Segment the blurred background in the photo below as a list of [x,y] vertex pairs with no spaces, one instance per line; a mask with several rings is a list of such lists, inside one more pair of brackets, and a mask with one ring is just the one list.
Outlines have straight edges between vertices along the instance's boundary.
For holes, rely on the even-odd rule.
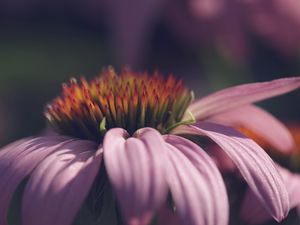
[[[287,76],[300,75],[300,0],[133,0],[63,0],[59,1],[47,0],[0,0],[0,146],[22,137],[38,134],[45,128],[45,121],[42,112],[46,103],[60,93],[62,83],[68,81],[70,77],[78,77],[83,75],[89,78],[98,74],[104,66],[112,65],[119,71],[126,64],[139,71],[160,69],[164,74],[172,73],[182,78],[189,87],[195,91],[197,98],[222,88],[247,82],[264,81]],[[291,93],[259,104],[284,121],[290,123],[300,121],[300,91]],[[292,219],[283,224],[298,224],[297,220]]]
[[[37,134],[43,130],[45,126],[42,110],[45,104],[60,93],[62,82],[68,81],[69,77],[77,77],[84,75],[89,78],[98,74],[104,66],[113,65],[118,71],[125,65],[129,65],[134,69],[151,71],[158,69],[167,74],[171,72],[182,78],[189,87],[195,91],[198,97],[222,88],[246,82],[263,81],[286,76],[293,76],[300,73],[300,0],[176,0],[65,0],[59,1],[41,0],[0,0],[0,146],[21,137]],[[262,103],[263,106],[284,121],[295,121],[300,119],[299,91]]]

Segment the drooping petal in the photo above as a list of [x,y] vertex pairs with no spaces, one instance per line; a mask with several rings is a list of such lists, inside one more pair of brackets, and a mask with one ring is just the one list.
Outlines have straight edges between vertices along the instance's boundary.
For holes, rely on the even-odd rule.
[[200,122],[194,126],[190,125],[181,127],[179,132],[190,133],[207,136],[217,143],[228,155],[234,162],[237,166],[240,172],[252,190],[268,211],[277,221],[281,221],[287,214],[289,210],[289,203],[288,194],[282,178],[276,169],[271,158],[266,154],[264,150],[260,147],[252,140],[231,128],[222,125]]
[[[255,194],[250,190],[252,189],[249,189],[246,191],[245,198],[243,201],[242,207],[240,213],[240,217],[245,221],[250,224],[260,224],[267,221],[268,220],[272,219],[271,215],[270,215],[257,198]],[[248,210],[250,211],[245,211]]]
[[29,175],[33,170],[47,155],[71,141],[64,137],[59,136],[53,137],[48,137],[44,136],[46,137],[30,138],[15,142],[0,150],[0,194],[0,225],[7,225],[7,213],[9,206],[10,201],[16,189],[23,179]]
[[[240,213],[241,217],[242,218],[250,224],[261,224],[271,219],[270,215],[265,209],[253,192],[249,189],[246,193],[245,198],[242,205]],[[286,169],[278,165],[276,165],[276,167],[282,176],[288,192],[290,201],[290,207],[291,209],[300,205],[300,197],[299,193],[300,185],[300,176],[297,174],[292,173]]]
[[217,145],[209,145],[210,146],[206,147],[206,150],[208,153],[214,160],[218,167],[222,173],[227,173],[236,172],[237,168],[235,164],[229,156]]
[[209,121],[231,126],[241,126],[246,128],[253,132],[257,135],[262,138],[277,149],[283,152],[290,152],[293,148],[294,142],[292,136],[286,127],[282,123],[269,113],[253,105],[246,105],[241,107],[232,109],[213,116],[209,118]]
[[22,224],[27,225],[50,225],[54,224],[59,225],[67,225],[71,224],[85,199],[88,193],[98,172],[102,156],[102,148],[96,152],[97,147],[95,143],[88,141],[77,140],[63,146],[50,155],[40,163],[31,176],[25,188],[22,206]]
[[155,130],[151,128],[145,128],[141,129],[136,132],[136,138],[132,137],[127,138],[128,136],[127,132],[119,127],[108,131],[104,139],[104,159],[107,172],[110,180],[116,192],[124,217],[129,225],[145,225],[149,223],[155,210],[159,208],[166,199],[167,189],[163,167],[165,162],[165,144],[161,135]]
[[[229,205],[225,185],[221,175],[218,169],[212,159],[208,156],[206,152],[197,145],[190,141],[184,138],[178,136],[172,135],[165,135],[165,141],[174,147],[178,150],[185,155],[185,156],[192,164],[197,170],[198,174],[206,184],[206,185],[209,190],[209,195],[211,202],[213,210],[205,212],[203,216],[209,218],[212,218],[212,224],[217,225],[228,225],[229,209]],[[193,213],[199,213],[197,208],[193,208],[190,217],[197,217]],[[173,180],[170,181],[170,187],[172,191]],[[193,224],[198,224],[196,218]],[[196,199],[193,201],[197,201],[200,199]],[[174,202],[177,204],[182,204],[180,203]],[[206,220],[210,222],[210,219]],[[188,184],[184,184],[185,186]]]
[[214,199],[211,192],[210,187],[205,178],[182,152],[175,147],[170,144],[167,144],[168,148],[168,161],[166,162],[167,174],[166,178],[168,182],[172,197],[175,203],[176,211],[179,215],[181,219],[181,223],[185,225],[213,225],[215,220],[214,207]]
[[257,102],[262,100],[280,95],[294,90],[300,88],[300,77],[293,77],[291,78],[284,78],[266,82],[255,83],[239,85],[222,90],[209,95],[191,104],[189,111],[195,116],[197,120],[201,120],[225,111],[230,109],[251,103]]

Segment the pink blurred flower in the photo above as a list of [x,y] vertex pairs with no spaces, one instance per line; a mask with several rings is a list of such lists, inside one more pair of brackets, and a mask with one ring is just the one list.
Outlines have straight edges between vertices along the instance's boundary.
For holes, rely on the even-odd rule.
[[286,1],[276,0],[259,1],[239,0],[230,1],[226,0],[219,1],[213,0],[191,0],[187,1],[177,0],[168,6],[168,16],[167,23],[171,25],[172,31],[176,34],[187,44],[193,43],[200,46],[205,47],[208,45],[216,48],[226,56],[230,56],[237,60],[245,59],[251,53],[253,37],[260,39],[264,44],[276,49],[282,54],[286,56],[294,55],[299,52],[300,24],[300,3],[296,0],[290,0]]
[[154,29],[156,25],[161,18],[165,8],[170,0],[124,0],[126,1],[118,0],[88,0],[83,2],[79,2],[78,5],[79,9],[85,17],[89,17],[91,22],[96,24],[101,22],[108,25],[108,29],[112,37],[111,41],[112,47],[119,63],[121,65],[139,66],[144,63],[145,54],[150,49],[150,40]]
[[[110,69],[93,81],[88,83],[83,79],[80,85],[73,80],[69,86],[64,85],[64,95],[58,98],[47,108],[46,115],[50,123],[61,132],[81,137],[80,139],[54,134],[20,140],[5,147],[0,152],[0,224],[5,225],[10,200],[17,187],[24,178],[29,177],[24,191],[22,203],[22,225],[70,225],[89,192],[95,180],[100,183],[104,176],[96,177],[101,166],[105,167],[107,176],[115,194],[124,219],[130,225],[149,224],[154,214],[158,213],[163,224],[177,216],[181,219],[181,224],[208,225],[227,225],[229,206],[225,187],[222,177],[214,162],[201,147],[178,134],[193,134],[207,137],[214,141],[233,161],[253,192],[271,216],[280,221],[287,215],[289,207],[288,197],[284,183],[268,155],[253,141],[228,126],[207,122],[210,118],[249,104],[291,91],[300,87],[300,78],[286,78],[267,82],[242,85],[220,91],[196,101],[189,106],[190,98],[189,92],[178,82],[171,77],[165,80],[157,76],[139,75],[126,71],[119,77]],[[165,203],[169,191],[175,204],[175,209],[166,208]],[[189,124],[191,113],[196,117],[196,124]],[[265,125],[268,129],[272,129],[273,123],[268,120]],[[258,121],[249,118],[254,124]],[[92,139],[83,141],[83,137]],[[168,104],[163,103],[167,98]],[[184,111],[188,112],[183,116]]]
[[11,1],[0,1],[0,14],[18,17],[27,16],[41,10],[49,11],[54,14],[62,14],[67,10],[78,13],[78,17],[89,18],[91,23],[98,24],[108,24],[108,28],[112,35],[112,45],[121,65],[128,64],[138,67],[142,62],[145,55],[150,46],[151,37],[157,24],[163,21],[170,29],[184,44],[193,46],[215,48],[226,56],[234,57],[235,60],[242,60],[251,54],[253,37],[274,48],[286,56],[294,55],[299,51],[300,25],[300,5],[298,0],[267,0],[263,1],[257,0],[220,0],[173,0],[145,0],[141,1],[133,0],[122,1],[118,0],[103,0],[71,1],[67,0],[60,2],[29,0],[23,1],[17,0]]
[[140,65],[147,52],[150,47],[150,40],[156,25],[159,21],[163,21],[170,30],[187,46],[193,47],[197,46],[206,49],[210,49],[214,48],[226,57],[231,58],[239,62],[243,61],[252,53],[254,38],[260,40],[263,44],[275,49],[281,54],[285,56],[294,56],[299,52],[300,24],[300,3],[296,0],[290,0],[286,1],[278,0],[268,0],[264,1],[256,0],[251,1],[247,0],[223,0],[219,1],[215,0],[181,0],[141,1],[129,0],[121,2],[119,0],[107,1],[99,7],[98,1],[90,0],[91,6],[95,7],[91,10],[97,21],[99,10],[106,13],[106,18],[112,32],[114,44],[118,49],[117,53],[121,64],[129,64],[133,66]]

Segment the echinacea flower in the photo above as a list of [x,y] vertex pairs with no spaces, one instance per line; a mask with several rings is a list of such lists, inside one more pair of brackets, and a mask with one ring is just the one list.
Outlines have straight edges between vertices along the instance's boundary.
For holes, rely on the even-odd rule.
[[[242,205],[240,214],[242,218],[250,224],[261,224],[271,219],[270,215],[269,215],[256,197],[250,189],[246,193],[245,198]],[[275,165],[283,178],[285,184],[289,195],[290,205],[290,209],[296,208],[298,213],[299,219],[300,217],[300,173],[292,172],[286,168],[279,165]],[[300,125],[289,125],[288,127],[290,131],[293,136],[295,143],[293,150],[289,155],[293,163],[298,162],[299,164],[300,136]],[[267,149],[271,147],[267,143],[261,146]],[[262,138],[258,136],[258,140]],[[271,151],[277,151],[275,149]],[[296,157],[296,159],[293,158]]]
[[279,222],[288,214],[289,204],[286,188],[271,159],[256,143],[230,127],[215,123],[205,122],[214,116],[242,106],[300,88],[300,78],[287,78],[261,83],[248,84],[226,89],[191,103],[193,95],[182,83],[171,76],[164,80],[157,72],[152,76],[146,73],[138,74],[126,69],[118,76],[110,67],[98,77],[89,82],[82,78],[80,84],[73,79],[68,84],[63,84],[63,94],[46,107],[45,116],[56,133],[43,136],[23,139],[5,147],[0,152],[0,225],[6,225],[7,212],[12,195],[22,180],[28,178],[23,194],[21,216],[23,225],[66,225],[71,224],[91,189],[96,188],[99,195],[103,194],[103,183],[109,183],[118,203],[114,210],[121,213],[122,220],[131,225],[148,225],[154,216],[163,224],[178,217],[182,224],[195,225],[226,225],[228,221],[228,201],[225,186],[220,173],[214,162],[200,146],[178,134],[194,134],[208,137],[218,144],[234,162],[256,196],[270,214]]

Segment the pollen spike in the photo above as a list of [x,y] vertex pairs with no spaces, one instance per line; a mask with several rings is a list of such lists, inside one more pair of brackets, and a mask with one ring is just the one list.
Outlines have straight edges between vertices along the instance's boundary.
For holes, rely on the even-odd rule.
[[73,77],[71,78],[70,79],[70,84],[77,85],[77,79]]
[[44,114],[49,123],[52,124],[55,129],[64,134],[77,137],[91,139],[101,142],[104,134],[103,130],[100,130],[100,125],[105,119],[105,128],[121,127],[132,133],[142,127],[154,127],[162,133],[173,123],[180,123],[184,112],[192,100],[190,93],[185,87],[182,80],[178,80],[172,75],[164,79],[162,75],[156,70],[152,75],[146,72],[138,73],[133,72],[126,66],[118,76],[113,67],[109,66],[101,72],[99,76],[89,81],[82,76],[79,79],[79,83],[75,78],[71,78],[68,84],[62,83],[62,95],[56,98],[49,104],[45,108]]

